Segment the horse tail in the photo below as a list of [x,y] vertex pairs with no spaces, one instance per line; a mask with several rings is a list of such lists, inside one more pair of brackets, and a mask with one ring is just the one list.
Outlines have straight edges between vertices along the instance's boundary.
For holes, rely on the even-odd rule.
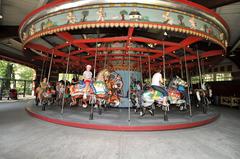
[[196,91],[196,94],[198,101],[201,101],[200,91]]

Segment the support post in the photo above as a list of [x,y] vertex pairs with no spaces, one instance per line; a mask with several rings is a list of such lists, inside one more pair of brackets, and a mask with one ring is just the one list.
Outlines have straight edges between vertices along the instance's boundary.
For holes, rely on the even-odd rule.
[[151,83],[151,68],[150,64],[151,66],[150,61],[150,56],[148,54],[148,61],[149,73],[149,77]]
[[4,80],[0,79],[0,100],[2,100],[2,96],[3,88],[3,81]]
[[163,42],[163,74],[164,82],[163,80],[164,84],[164,88],[166,85],[166,68],[165,64],[166,66],[165,55],[165,46]]
[[51,57],[49,69],[48,74],[47,83],[49,83],[50,76],[51,72],[52,64],[53,59],[54,49],[52,51],[52,56]]
[[26,81],[24,81],[24,88],[23,93],[23,97],[25,97],[26,91]]
[[128,91],[128,121],[130,125],[131,118],[130,114],[131,116],[130,112],[131,114],[130,109],[130,94],[131,90],[130,92],[131,86],[130,88],[131,83],[130,72],[131,71],[130,68],[130,63],[131,65],[130,58],[130,54],[128,51],[128,67],[129,75],[128,73],[129,77],[129,83],[128,88],[129,86]]
[[188,102],[189,106],[189,114],[191,118],[192,116],[192,110],[191,103],[190,94],[190,90],[189,86],[190,88],[189,76],[187,62],[186,55],[186,51],[184,46],[184,57],[185,65],[186,77],[188,85],[187,90],[187,95],[189,96],[187,96],[189,103]]
[[198,49],[197,47],[197,52],[196,50],[197,54],[198,68],[199,73],[200,87],[202,86],[202,73],[201,69],[200,60]]
[[[71,47],[71,43],[70,43],[68,51],[67,65],[66,70],[64,77],[64,83],[65,81],[64,85],[65,83],[64,88],[65,89],[66,89],[66,76],[68,73],[69,65],[70,57]],[[65,101],[65,91],[66,90],[64,90],[62,102],[61,114],[63,114],[63,110]]]

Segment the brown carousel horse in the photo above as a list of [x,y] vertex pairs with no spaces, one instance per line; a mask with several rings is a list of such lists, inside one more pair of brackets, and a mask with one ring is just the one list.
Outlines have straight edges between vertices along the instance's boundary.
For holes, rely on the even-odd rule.
[[118,89],[119,89],[117,85],[115,80],[114,79],[110,79],[106,81],[106,85],[108,90],[109,90],[108,94],[109,94],[107,102],[110,106],[116,107],[119,106],[120,102],[120,98],[118,94]]
[[[46,82],[46,79],[44,79],[43,82],[41,82],[40,86],[37,87],[35,91],[36,99],[36,104],[37,106],[40,102],[40,105],[46,106],[44,105],[51,103],[49,102],[53,103],[53,95],[57,92],[51,88]],[[41,108],[44,110],[45,110],[45,107]]]
[[[77,99],[79,99],[81,100],[83,104],[82,106],[86,109],[87,105],[88,102],[93,104],[94,102],[96,105],[97,99],[105,99],[108,97],[106,96],[107,92],[105,82],[105,81],[110,74],[110,72],[106,69],[104,69],[99,72],[97,76],[96,81],[90,84],[90,90],[86,91],[85,88],[86,90],[85,83],[82,81],[80,81],[75,84],[70,86],[70,93],[72,101],[71,105],[76,105],[77,103]],[[85,99],[84,100],[83,96],[85,92],[87,92],[87,98]]]
[[114,86],[115,84],[114,79],[113,81],[110,77],[110,71],[107,69],[102,69],[98,74],[95,82],[91,83],[90,88],[91,88],[90,91],[87,92],[87,99],[83,99],[84,89],[85,89],[85,85],[83,81],[80,81],[76,84],[71,86],[70,88],[70,92],[72,100],[72,104],[70,105],[76,105],[77,103],[77,99],[81,99],[83,103],[83,108],[87,107],[87,102],[94,104],[101,107],[102,105],[109,104],[113,106],[118,106],[120,102],[119,98],[116,95]]

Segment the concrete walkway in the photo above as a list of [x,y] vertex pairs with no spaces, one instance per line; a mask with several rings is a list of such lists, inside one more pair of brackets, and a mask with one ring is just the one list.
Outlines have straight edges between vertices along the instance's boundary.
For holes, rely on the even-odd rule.
[[0,159],[158,159],[162,158],[167,159],[240,159],[240,110],[232,108],[220,107],[218,108],[221,113],[221,117],[216,122],[200,127],[189,129],[172,131],[152,132],[115,132],[91,130],[68,127],[49,123],[33,118],[26,113],[24,109],[25,105],[31,104],[31,101],[22,101],[15,103],[0,103]]
[[0,100],[0,104],[3,103],[10,103],[19,102],[23,100],[35,99],[35,96],[27,95],[24,97],[22,95],[18,95],[18,100],[14,100],[10,99],[9,100],[5,97],[1,99],[3,100]]

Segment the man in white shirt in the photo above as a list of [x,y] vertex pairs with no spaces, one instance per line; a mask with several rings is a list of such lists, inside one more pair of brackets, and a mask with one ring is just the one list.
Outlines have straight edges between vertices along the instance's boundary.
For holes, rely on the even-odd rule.
[[167,99],[168,93],[164,87],[162,86],[163,80],[161,72],[161,69],[160,71],[155,73],[152,78],[152,80],[151,87],[155,90],[159,91],[160,92],[163,94],[163,104],[164,106],[168,105],[167,103]]
[[90,85],[90,84],[92,80],[92,72],[90,71],[91,69],[91,65],[87,65],[86,68],[86,69],[83,74],[84,81],[86,85],[86,86],[83,97],[85,100],[87,97],[87,92],[88,92],[90,88],[89,89]]

